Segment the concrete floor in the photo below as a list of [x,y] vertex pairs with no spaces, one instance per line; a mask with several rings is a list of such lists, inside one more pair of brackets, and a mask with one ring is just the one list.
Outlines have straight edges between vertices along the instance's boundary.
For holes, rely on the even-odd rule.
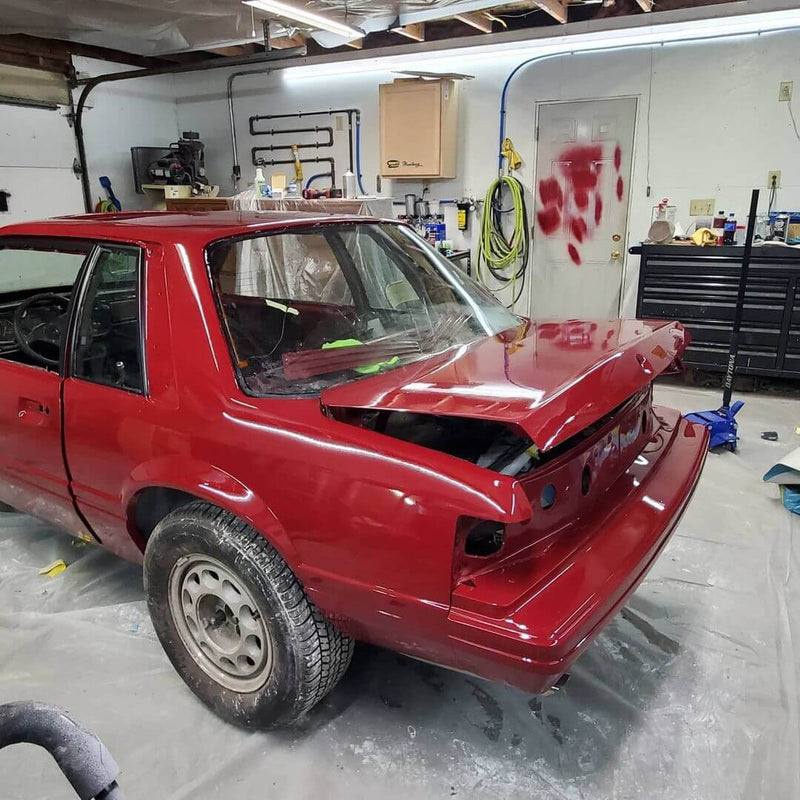
[[[567,689],[546,699],[432,667],[374,648],[360,647],[345,681],[299,728],[287,732],[249,734],[224,725],[197,702],[170,667],[154,635],[143,601],[140,570],[94,548],[78,547],[68,536],[21,515],[0,515],[0,703],[28,698],[58,704],[100,735],[124,770],[120,782],[128,798],[214,798],[218,797],[347,798],[637,798],[787,800],[800,796],[797,642],[800,578],[790,515],[781,507],[775,487],[762,484],[760,477],[783,453],[800,445],[800,404],[796,401],[749,395],[741,419],[743,439],[739,453],[711,455],[695,498],[676,535],[630,603],[579,660]],[[36,748],[18,747],[0,752],[0,798],[65,798],[73,796],[52,762]],[[659,401],[688,411],[716,406],[717,392],[659,387]],[[39,577],[37,569],[61,556],[70,566],[55,579]],[[758,434],[767,429],[779,431],[779,443],[764,442]]]

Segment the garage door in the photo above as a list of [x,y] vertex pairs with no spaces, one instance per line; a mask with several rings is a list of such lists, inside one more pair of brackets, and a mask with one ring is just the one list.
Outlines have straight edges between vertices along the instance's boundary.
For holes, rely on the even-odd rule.
[[[0,212],[0,226],[13,223],[67,214],[83,213],[83,206],[80,181],[73,172],[73,163],[76,153],[74,133],[64,113],[65,106],[39,108],[14,105],[0,99],[0,190],[8,193],[8,212]],[[13,87],[15,97],[22,95],[41,95],[42,72],[26,82],[21,75]],[[2,94],[6,94],[11,81],[3,80]],[[51,80],[60,78],[48,75]]]

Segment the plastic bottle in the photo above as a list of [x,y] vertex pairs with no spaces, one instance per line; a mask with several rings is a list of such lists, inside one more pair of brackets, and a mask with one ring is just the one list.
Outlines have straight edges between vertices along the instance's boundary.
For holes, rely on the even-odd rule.
[[724,236],[724,228],[726,221],[726,216],[724,211],[718,211],[716,215],[714,216],[712,224],[712,230],[717,236],[717,245],[722,245]]
[[267,196],[266,188],[268,184],[261,167],[258,167],[255,174],[254,185],[255,194],[256,198],[268,197]]
[[730,246],[735,245],[737,224],[734,213],[730,213],[728,218],[724,225],[723,244]]

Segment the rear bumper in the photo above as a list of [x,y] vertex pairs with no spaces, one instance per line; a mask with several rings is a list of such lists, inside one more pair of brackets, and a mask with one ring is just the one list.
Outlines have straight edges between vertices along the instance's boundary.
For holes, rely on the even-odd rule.
[[[536,576],[535,582],[521,588],[513,607],[482,614],[468,602],[454,602],[448,617],[448,633],[457,668],[536,693],[548,691],[638,587],[674,531],[696,487],[707,453],[708,431],[681,418],[677,411],[662,408],[654,409],[663,422],[657,444],[649,446],[619,480],[628,482],[625,500],[576,543],[576,548],[544,577],[538,573],[533,562],[527,565],[528,574]],[[526,568],[525,564],[493,576],[494,581],[523,583]]]

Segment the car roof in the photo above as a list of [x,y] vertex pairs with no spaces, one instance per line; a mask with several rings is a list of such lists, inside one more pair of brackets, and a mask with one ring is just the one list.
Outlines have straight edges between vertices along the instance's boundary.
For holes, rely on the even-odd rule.
[[281,211],[138,211],[107,214],[91,214],[60,217],[39,221],[16,224],[0,228],[0,236],[40,236],[106,240],[163,242],[183,242],[188,240],[201,244],[228,237],[240,236],[292,226],[303,226],[341,222],[380,222],[378,218],[364,216]]

